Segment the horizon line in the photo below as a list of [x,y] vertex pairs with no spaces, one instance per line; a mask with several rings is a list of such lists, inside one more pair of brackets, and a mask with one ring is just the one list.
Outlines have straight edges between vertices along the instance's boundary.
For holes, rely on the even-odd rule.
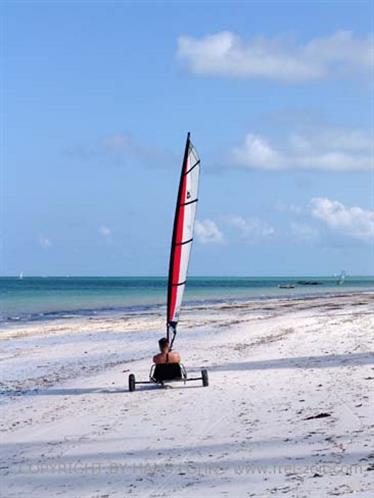
[[[14,274],[12,275],[0,275],[0,278],[14,278],[19,279],[34,278],[163,278],[167,279],[168,275],[77,275],[73,274],[57,275],[24,275],[20,278],[20,274]],[[324,278],[335,278],[340,276],[340,272],[336,274],[305,274],[261,275],[192,275],[188,277],[189,279],[198,278],[297,278],[301,277]],[[374,278],[374,274],[346,274],[345,277],[357,277]]]

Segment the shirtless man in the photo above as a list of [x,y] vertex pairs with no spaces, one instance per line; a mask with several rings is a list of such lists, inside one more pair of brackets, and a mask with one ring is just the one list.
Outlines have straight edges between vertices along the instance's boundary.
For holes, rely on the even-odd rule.
[[166,338],[161,338],[159,341],[159,347],[161,352],[153,357],[153,361],[155,364],[170,363],[180,363],[181,359],[179,353],[170,351],[170,347],[169,342]]

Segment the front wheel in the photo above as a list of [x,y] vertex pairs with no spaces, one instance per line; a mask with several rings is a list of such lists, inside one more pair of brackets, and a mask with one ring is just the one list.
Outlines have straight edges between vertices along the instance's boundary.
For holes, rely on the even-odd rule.
[[203,369],[202,371],[201,369],[202,383],[204,387],[210,386],[209,385],[208,371],[205,369]]
[[135,391],[136,385],[135,376],[134,374],[130,374],[128,380],[129,391],[131,392]]

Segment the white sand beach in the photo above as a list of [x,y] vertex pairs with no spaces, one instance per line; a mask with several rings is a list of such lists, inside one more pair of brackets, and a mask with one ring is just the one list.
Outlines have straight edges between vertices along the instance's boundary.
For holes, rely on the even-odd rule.
[[374,427],[373,404],[374,367],[374,295],[368,293],[308,299],[258,301],[245,304],[186,308],[182,314],[176,346],[190,375],[194,375],[204,368],[209,370],[210,386],[205,388],[200,383],[174,384],[169,390],[146,385],[129,394],[127,387],[128,372],[134,372],[138,379],[147,379],[152,355],[156,352],[157,340],[164,332],[164,314],[121,315],[19,324],[1,331],[1,497],[6,498],[66,498],[177,497],[306,497],[350,496],[370,498],[374,497]]

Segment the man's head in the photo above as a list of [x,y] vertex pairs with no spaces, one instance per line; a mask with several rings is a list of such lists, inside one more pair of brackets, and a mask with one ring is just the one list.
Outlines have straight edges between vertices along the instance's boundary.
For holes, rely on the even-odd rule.
[[164,337],[159,340],[159,347],[161,352],[164,353],[168,353],[170,348],[168,339]]

